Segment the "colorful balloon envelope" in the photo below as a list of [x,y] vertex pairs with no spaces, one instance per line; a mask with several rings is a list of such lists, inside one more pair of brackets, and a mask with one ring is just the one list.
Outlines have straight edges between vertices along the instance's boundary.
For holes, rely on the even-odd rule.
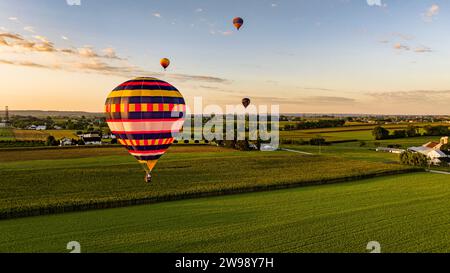
[[244,20],[242,18],[238,17],[237,17],[233,19],[233,23],[237,30],[241,30],[240,29],[243,25],[244,24]]
[[114,89],[109,95],[105,104],[105,109],[108,125],[112,132],[117,137],[119,142],[126,147],[130,154],[134,156],[143,166],[147,174],[146,178],[147,182],[151,182],[151,173],[159,158],[164,155],[183,126],[186,108],[184,99],[182,95],[175,87],[168,83],[154,78],[143,77],[134,79],[123,83]]
[[251,100],[248,98],[244,98],[242,101],[243,106],[246,108],[251,104]]
[[165,71],[170,65],[170,60],[166,58],[162,58],[164,59],[161,59],[160,63],[161,65],[164,69]]

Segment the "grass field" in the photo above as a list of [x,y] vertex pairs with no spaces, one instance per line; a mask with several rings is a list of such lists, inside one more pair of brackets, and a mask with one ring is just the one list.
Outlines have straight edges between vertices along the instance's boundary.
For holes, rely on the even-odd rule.
[[1,128],[0,129],[0,141],[8,141],[15,140],[14,134],[12,130],[13,129]]
[[341,179],[356,179],[363,176],[395,171],[409,170],[411,168],[390,162],[354,160],[342,157],[322,156],[306,156],[289,152],[239,152],[213,146],[181,146],[171,148],[168,154],[160,160],[154,174],[154,182],[151,186],[144,183],[142,167],[122,148],[109,148],[59,149],[24,151],[0,151],[0,210],[0,214],[14,214],[34,210],[47,211],[69,206],[83,207],[92,204],[118,202],[133,200],[164,200],[203,193],[211,193],[218,194],[229,191],[237,192],[260,188],[293,184],[325,183],[330,180]]
[[382,252],[450,252],[450,215],[448,211],[450,204],[450,180],[448,176],[422,173],[378,178],[347,183],[247,194],[188,200],[133,207],[0,221],[0,252],[68,252],[65,245],[70,241],[80,241],[82,252],[350,252],[365,253],[368,241],[380,241]]
[[[280,138],[290,140],[298,140],[302,139],[307,141],[312,138],[319,136],[330,142],[335,141],[356,140],[370,142],[370,143],[379,142],[383,144],[389,143],[398,143],[408,145],[412,143],[414,145],[422,145],[427,142],[432,141],[438,141],[440,137],[420,137],[412,138],[394,139],[379,141],[374,140],[372,133],[373,128],[377,125],[365,125],[361,126],[347,126],[332,128],[310,129],[304,130],[280,131]],[[384,128],[391,130],[396,130],[405,129],[409,124],[391,124],[389,125],[383,125]],[[427,125],[431,125],[435,126],[440,125],[449,126],[449,124],[434,124],[418,123],[413,125],[420,128],[420,133],[424,133],[423,127]]]

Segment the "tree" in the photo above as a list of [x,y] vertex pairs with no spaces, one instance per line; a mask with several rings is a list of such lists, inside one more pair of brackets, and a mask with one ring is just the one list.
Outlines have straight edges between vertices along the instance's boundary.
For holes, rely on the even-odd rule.
[[445,153],[448,154],[450,154],[450,144],[445,144],[441,146],[440,150]]
[[446,126],[429,126],[429,125],[424,127],[425,131],[425,135],[430,136],[444,136],[449,134],[450,132],[448,127]]
[[428,158],[424,155],[420,153],[416,153],[408,151],[407,152],[403,152],[400,156],[400,162],[405,165],[408,165],[420,167],[426,167],[428,164]]
[[324,145],[326,144],[326,140],[323,138],[319,137],[315,137],[315,138],[310,139],[310,145],[315,146]]
[[418,127],[417,127],[413,125],[408,125],[407,130],[406,128],[406,133],[407,137],[415,137],[419,135],[419,131]]
[[380,126],[378,126],[373,129],[372,134],[375,138],[377,140],[381,140],[390,138],[389,137],[389,131],[386,129]]
[[395,130],[393,133],[393,137],[396,138],[405,138],[407,135],[407,131],[405,130]]
[[47,137],[46,144],[48,146],[58,146],[59,144],[59,143],[55,138],[55,137],[51,135]]

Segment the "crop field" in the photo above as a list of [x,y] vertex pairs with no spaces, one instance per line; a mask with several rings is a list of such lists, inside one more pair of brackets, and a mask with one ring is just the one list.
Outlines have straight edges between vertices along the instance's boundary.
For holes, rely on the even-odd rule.
[[76,135],[76,131],[70,130],[45,130],[47,131],[43,131],[48,135],[51,135],[53,136],[58,140],[63,138],[78,139],[80,138]]
[[450,252],[450,215],[448,211],[450,204],[449,176],[425,173],[376,178],[346,183],[246,194],[188,200],[133,207],[0,221],[0,252],[68,252],[65,245],[70,241],[80,241],[82,252],[243,252],[340,252],[367,253],[366,246],[369,241],[380,241],[382,252]]
[[30,141],[32,140],[45,141],[48,135],[44,132],[43,131],[29,130],[23,130],[15,129],[13,130],[15,138],[15,139],[19,141]]
[[363,177],[391,172],[410,171],[414,169],[391,162],[353,160],[348,158],[328,156],[307,156],[290,152],[240,152],[212,146],[176,146],[171,148],[168,154],[160,160],[154,174],[154,184],[146,185],[143,180],[144,173],[138,163],[122,148],[87,148],[53,149],[25,151],[0,151],[0,211],[0,215],[28,215],[29,211],[60,212],[95,204],[122,203],[128,205],[142,200],[159,201],[170,200],[174,198],[195,197],[206,193],[215,195],[265,189],[295,184],[301,185],[327,183],[331,180],[353,180]]
[[46,140],[48,136],[52,135],[58,140],[64,138],[64,137],[78,139],[78,137],[75,132],[76,131],[70,130],[47,130],[43,131],[29,130],[24,130],[14,129],[13,132],[16,140],[21,141],[19,140],[24,140],[28,141],[33,140],[44,141]]
[[15,139],[14,134],[12,130],[13,129],[1,128],[0,129],[0,141],[8,141],[13,140]]

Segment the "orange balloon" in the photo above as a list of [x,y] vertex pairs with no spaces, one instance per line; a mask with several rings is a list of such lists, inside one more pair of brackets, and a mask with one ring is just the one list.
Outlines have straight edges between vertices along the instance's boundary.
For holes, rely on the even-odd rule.
[[161,59],[160,63],[161,65],[164,69],[165,70],[169,67],[170,63],[170,60],[166,58],[162,58],[164,59]]
[[237,17],[233,19],[233,23],[234,25],[237,29],[238,31],[241,28],[244,23],[244,20],[242,18],[238,17]]

